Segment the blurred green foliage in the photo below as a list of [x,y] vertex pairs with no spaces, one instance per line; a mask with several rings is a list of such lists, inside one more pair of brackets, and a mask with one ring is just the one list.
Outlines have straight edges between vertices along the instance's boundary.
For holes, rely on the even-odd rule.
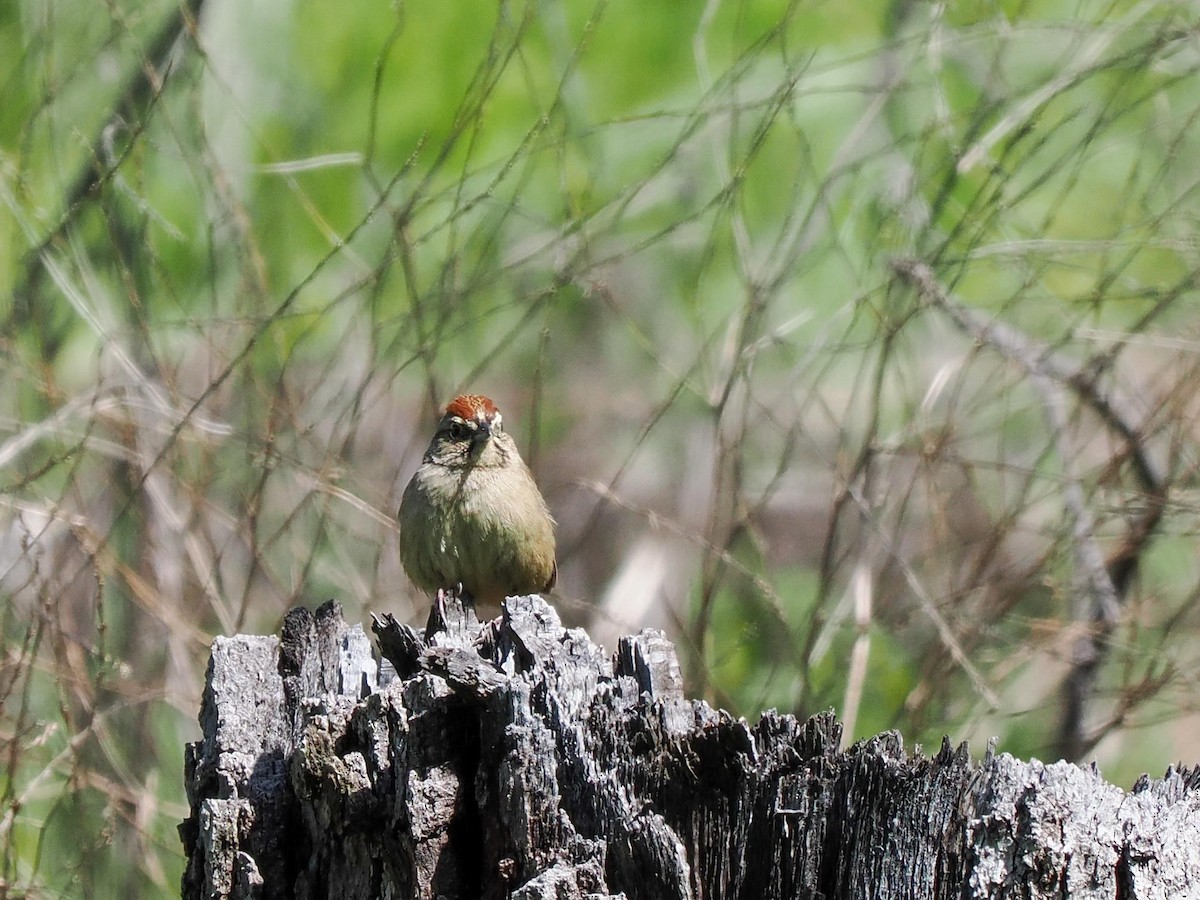
[[[1188,753],[1199,721],[1189,688],[1195,667],[1195,206],[1200,88],[1192,8],[1174,2],[770,3],[524,2],[466,5],[419,0],[349,4],[13,0],[0,6],[0,625],[0,895],[13,896],[172,896],[178,888],[182,745],[193,738],[208,644],[215,633],[274,631],[288,606],[339,597],[353,618],[384,610],[419,619],[425,608],[401,575],[392,516],[437,407],[462,387],[492,393],[530,456],[560,524],[561,610],[603,640],[648,624],[671,629],[694,690],[750,719],[769,706],[805,715],[832,705],[861,737],[890,727],[929,747],[945,733],[1026,756],[1081,750],[1121,783]],[[1131,545],[1139,566],[1110,629],[1092,618],[1078,547],[1097,547],[1111,564]],[[1102,654],[1079,744],[1063,743],[1061,688],[1081,635]],[[1024,357],[954,313],[958,308],[1013,329]],[[905,258],[927,265],[944,297],[896,273]],[[1038,380],[1032,360],[1066,361],[1078,377]],[[1153,489],[1137,471],[1139,451],[1153,457],[1162,477]],[[1062,391],[1067,428],[1053,426],[1054,391]],[[1076,529],[1075,487],[1094,522]]]

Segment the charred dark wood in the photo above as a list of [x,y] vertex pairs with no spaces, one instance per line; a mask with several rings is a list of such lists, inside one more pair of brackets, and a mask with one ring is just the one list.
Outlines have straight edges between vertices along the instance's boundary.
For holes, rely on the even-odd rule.
[[830,713],[803,722],[768,711],[755,726],[685,697],[674,649],[660,632],[624,637],[611,660],[579,630],[566,630],[542,599],[511,598],[501,621],[480,625],[453,604],[422,632],[383,617],[374,623],[386,661],[380,669],[362,628],[346,626],[336,605],[288,614],[281,638],[239,636],[215,641],[201,713],[203,740],[188,747],[186,779],[192,816],[180,827],[188,858],[183,884],[184,898],[551,898],[1030,897],[1158,897],[1200,883],[1200,769],[1170,770],[1163,781],[1141,780],[1129,794],[1107,783],[1093,769],[1025,762],[989,750],[980,763],[947,741],[933,758],[905,753],[899,736],[890,732],[841,751],[841,726]]

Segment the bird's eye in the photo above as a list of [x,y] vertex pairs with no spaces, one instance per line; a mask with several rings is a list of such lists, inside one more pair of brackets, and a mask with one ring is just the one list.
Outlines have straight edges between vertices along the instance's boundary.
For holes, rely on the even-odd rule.
[[449,435],[454,440],[463,440],[468,437],[469,431],[466,425],[461,422],[455,421],[450,424],[449,429]]

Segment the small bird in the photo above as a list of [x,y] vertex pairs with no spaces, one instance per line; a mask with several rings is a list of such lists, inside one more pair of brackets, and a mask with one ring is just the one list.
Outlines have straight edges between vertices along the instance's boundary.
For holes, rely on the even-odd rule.
[[501,414],[491,399],[481,395],[460,395],[448,404],[423,460],[404,492],[399,511],[401,561],[408,576],[418,588],[439,594],[459,590],[467,602],[495,605],[508,596],[549,591],[556,582],[554,522],[529,469],[520,456],[513,438],[503,430]]

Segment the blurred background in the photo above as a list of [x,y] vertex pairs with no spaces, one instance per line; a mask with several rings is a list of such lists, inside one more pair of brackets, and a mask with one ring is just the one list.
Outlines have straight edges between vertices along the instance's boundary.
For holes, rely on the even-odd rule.
[[641,627],[663,627],[677,644],[692,694],[753,720],[770,706],[802,716],[833,707],[854,739],[892,728],[931,751],[945,735],[1027,758],[1097,760],[1107,778],[1127,788],[1140,773],[1200,759],[1197,445],[1200,79],[1195,6],[1180,2],[733,2],[317,0],[6,0],[0,21],[0,896],[174,896],[179,891],[182,745],[193,739],[209,644],[216,634],[275,632],[288,608],[338,598],[352,622],[383,611],[420,624],[428,607],[400,570],[394,513],[444,403],[462,389],[490,394],[501,407],[560,524],[559,611],[605,645]]

